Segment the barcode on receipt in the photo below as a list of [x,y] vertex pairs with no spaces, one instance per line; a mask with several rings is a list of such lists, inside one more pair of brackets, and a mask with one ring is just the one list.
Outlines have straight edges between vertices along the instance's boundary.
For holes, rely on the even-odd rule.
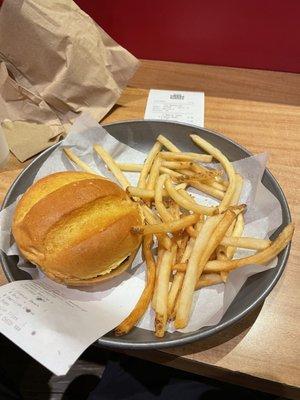
[[180,100],[184,100],[184,95],[180,94],[177,94],[175,93],[170,95],[170,99]]

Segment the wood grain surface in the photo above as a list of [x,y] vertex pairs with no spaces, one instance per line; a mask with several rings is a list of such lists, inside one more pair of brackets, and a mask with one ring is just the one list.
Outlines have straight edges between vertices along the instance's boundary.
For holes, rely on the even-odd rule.
[[[169,349],[158,352],[134,352],[134,355],[146,358],[182,369],[275,393],[279,395],[294,398],[300,398],[300,353],[299,342],[300,308],[299,294],[300,280],[299,266],[300,248],[300,90],[300,75],[283,73],[154,61],[142,61],[140,68],[123,93],[117,104],[102,122],[106,123],[124,120],[143,118],[149,88],[196,90],[205,91],[205,127],[222,133],[246,147],[254,153],[267,152],[269,156],[268,166],[282,187],[287,198],[296,227],[291,253],[285,273],[275,288],[261,307],[237,325],[228,329],[213,337],[182,347]],[[24,166],[12,157],[9,164],[0,174],[0,202],[15,177]],[[5,279],[0,277],[1,283],[5,283]]]

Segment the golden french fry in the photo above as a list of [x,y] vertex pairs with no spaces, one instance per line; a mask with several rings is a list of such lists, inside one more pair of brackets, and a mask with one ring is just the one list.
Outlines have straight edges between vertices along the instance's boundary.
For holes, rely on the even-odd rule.
[[[195,290],[197,290],[201,288],[214,285],[219,284],[223,282],[221,275],[218,273],[213,273],[209,274],[202,274],[197,283],[196,284]],[[179,288],[180,291],[180,281],[183,281],[184,275],[185,274],[181,272],[177,272],[173,281],[174,284],[177,276],[176,284]],[[174,309],[172,312],[170,312],[169,316],[171,319],[175,317],[176,313],[174,313]],[[174,301],[174,305],[175,307],[176,300]],[[172,293],[169,293],[169,297],[170,295]],[[174,287],[176,289],[175,284]],[[173,283],[172,286],[173,288]]]
[[[187,261],[190,257],[194,244],[195,240],[194,238],[190,238],[183,254],[180,261],[182,263],[188,262]],[[200,231],[200,228],[199,229]]]
[[[244,223],[242,214],[240,214],[238,219],[232,223],[227,232],[226,236],[241,236],[243,232],[244,228]],[[238,174],[236,174],[236,181],[235,190],[234,192],[231,200],[230,205],[233,206],[239,203],[239,201],[241,194],[243,186],[243,178]],[[218,258],[224,259],[224,257],[231,258],[233,257],[235,250],[233,247],[228,247],[224,252],[222,246],[220,246],[220,247],[217,251],[217,258],[220,259]],[[233,233],[235,229],[235,234],[233,234]],[[237,227],[237,229],[234,228]]]
[[156,142],[153,146],[148,155],[143,166],[143,168],[140,174],[139,180],[138,183],[138,187],[142,188],[146,188],[147,182],[147,177],[155,158],[160,151],[162,146],[159,142]]
[[218,212],[218,207],[209,207],[201,205],[191,200],[190,201],[182,195],[180,194],[180,190],[178,191],[174,188],[169,177],[165,177],[165,186],[171,198],[182,207],[186,209],[194,212],[199,214],[212,215]]
[[[129,186],[126,189],[127,194],[132,197],[138,197],[144,200],[150,200],[154,198],[154,190],[149,190],[137,187]],[[167,192],[165,192],[164,195],[167,195]]]
[[264,265],[270,261],[278,255],[287,245],[291,240],[293,235],[294,229],[294,224],[290,223],[292,224],[287,225],[275,240],[271,244],[270,246],[265,249],[260,251],[253,255],[244,258],[224,261],[214,260],[216,261],[209,261],[205,266],[204,271],[209,272],[230,271],[240,267],[252,264]]
[[156,268],[151,249],[152,243],[152,235],[143,238],[143,252],[146,263],[147,269],[147,278],[144,289],[137,303],[134,308],[131,312],[124,320],[124,321],[115,328],[115,335],[120,336],[126,334],[132,329],[144,314],[148,307],[150,303],[153,294],[155,282],[155,270]]
[[224,246],[232,246],[236,247],[241,248],[256,250],[261,250],[265,249],[270,246],[271,242],[270,240],[264,239],[259,239],[248,237],[236,237],[232,236],[230,237],[224,237],[220,243]]
[[223,271],[220,272],[220,277],[222,281],[222,282],[226,283],[229,275],[229,272]]
[[172,160],[179,161],[196,161],[200,162],[209,163],[213,160],[211,155],[186,152],[177,153],[175,152],[166,151],[160,153],[161,158],[170,161],[174,161]]
[[206,182],[205,183],[213,188],[214,188],[222,192],[223,192],[223,196],[225,191],[226,191],[226,187],[221,183],[214,180],[209,180]]
[[[182,252],[182,247],[187,237],[189,236],[181,229],[172,232],[173,240],[174,244],[175,242],[177,246],[176,258],[177,258],[177,255]],[[169,211],[170,211],[174,219],[174,221],[179,221],[185,216],[181,214],[180,208],[178,204],[171,200],[171,203],[169,207]],[[176,259],[172,264],[172,265],[176,263]]]
[[160,134],[157,138],[157,141],[161,143],[166,149],[172,152],[178,153],[181,152],[171,141],[164,136]]
[[162,257],[157,284],[157,290],[155,312],[156,310],[155,321],[155,335],[158,337],[163,337],[165,332],[167,320],[167,312],[168,298],[169,282],[171,273],[172,261],[174,259],[174,255],[176,251],[176,246],[174,243],[170,251],[165,251]]
[[175,271],[180,272],[184,272],[182,273],[186,272],[187,267],[187,263],[185,262],[182,262],[178,263],[172,266],[172,270]]
[[235,205],[239,203],[240,198],[243,186],[243,178],[238,174],[236,174],[236,177],[235,190],[231,200],[230,205]]
[[185,252],[188,242],[190,239],[191,238],[187,235],[185,235],[181,240],[179,243],[177,243],[178,246],[176,259],[174,263],[175,264],[176,262],[180,262],[181,259]]
[[187,179],[185,182],[189,184],[191,186],[209,195],[218,199],[218,200],[222,200],[224,197],[224,192],[208,184],[195,180],[191,179]]
[[161,164],[161,160],[159,156],[160,153],[159,153],[154,160],[150,170],[148,179],[147,184],[147,189],[152,190],[154,190],[155,184],[159,176],[160,168]]
[[181,190],[182,188],[182,190],[186,189],[187,185],[186,183],[182,183],[175,185],[174,189],[175,188],[177,190]]
[[190,167],[194,164],[192,162],[178,161],[162,161],[162,162],[161,166],[169,169],[174,169],[178,170],[192,168]]
[[[227,232],[226,236],[233,236],[237,237],[242,235],[244,227],[244,223],[243,214],[239,214],[237,219],[232,223]],[[238,174],[236,174],[236,183],[235,190],[230,203],[231,206],[236,206],[239,202],[241,193],[243,185],[243,178]],[[217,259],[226,257],[227,259],[231,259],[235,252],[235,247],[227,247],[224,252],[224,247],[220,246],[217,250]],[[224,273],[220,274],[224,277]]]
[[226,191],[226,188],[221,182],[217,181],[218,176],[217,176],[212,172],[217,170],[204,170],[203,172],[199,173],[194,172],[190,170],[183,169],[179,171],[183,174],[180,176],[174,176],[175,180],[179,182],[186,182],[192,186],[193,183],[204,183],[213,187],[223,192]]
[[[153,200],[155,196],[155,192],[154,190],[146,189],[141,188],[132,186],[127,186],[126,191],[130,197],[138,197],[142,199],[149,200]],[[176,191],[177,190],[186,188],[186,183],[182,183],[175,186]],[[162,195],[165,197],[169,196],[168,192],[164,189],[163,188]]]
[[215,285],[221,283],[222,283],[222,277],[217,273],[209,273],[207,274],[202,274],[197,283],[195,288],[196,290],[205,287]]
[[64,153],[65,153],[70,160],[80,168],[85,171],[89,173],[101,175],[99,172],[96,172],[91,168],[84,162],[78,157],[74,154],[70,148],[63,148]]
[[[204,273],[216,273],[224,271],[230,271],[243,266],[254,264],[261,265],[265,265],[277,256],[287,245],[291,240],[293,235],[294,229],[294,225],[295,224],[291,223],[286,226],[276,239],[266,248],[260,251],[253,255],[244,258],[231,260],[215,260],[207,262],[204,268]],[[175,265],[174,265],[172,269],[181,272],[185,272],[187,268],[187,263],[180,263]]]
[[[162,258],[166,249],[164,248],[159,243],[158,248],[158,252],[156,260],[156,267],[155,282],[155,286],[152,299],[152,307],[155,311],[156,306],[157,292],[157,285],[159,273],[159,271],[161,264]],[[171,250],[171,246],[169,250],[168,248],[169,252]]]
[[[168,316],[170,319],[174,319],[176,315],[178,300],[179,293],[181,289],[184,276],[184,272],[176,271],[169,293],[168,300]],[[195,240],[194,238],[190,238],[185,248],[185,250],[180,259],[177,259],[186,266],[185,264],[190,257],[194,244]],[[204,220],[203,215],[195,225],[195,229],[198,234],[202,228]]]
[[[242,235],[244,228],[244,218],[242,214],[239,214],[236,220],[232,224],[229,228],[226,235],[236,237]],[[223,260],[232,259],[235,252],[237,248],[231,246],[225,247],[222,243],[216,251],[218,260]],[[233,205],[237,204],[239,201],[243,185],[243,178],[238,174],[236,174],[236,184],[234,193],[231,200],[230,204]],[[229,274],[229,272],[221,271],[220,275],[223,281],[226,282]]]
[[174,175],[175,178],[183,179],[187,179],[189,177],[193,177],[195,176],[195,172],[189,169],[182,169],[180,170],[181,174],[180,176],[176,176]]
[[[188,304],[190,300],[192,300],[193,293],[198,279],[198,265],[202,255],[208,242],[210,237],[214,231],[220,219],[224,217],[220,215],[208,218],[207,218],[202,227],[197,237],[194,242],[193,246],[188,262],[189,267],[186,271],[184,278],[182,287],[178,299],[177,304],[175,324],[176,329],[182,327],[180,326],[185,326],[182,321],[186,322],[189,315],[189,311]],[[185,266],[187,264],[183,263],[181,264]],[[179,271],[177,266],[177,271]]]
[[214,178],[216,179],[215,180],[222,185],[224,191],[226,191],[226,189],[227,189],[229,185],[229,181],[222,179],[222,177],[218,176]]
[[222,192],[226,192],[227,188],[227,186],[222,183],[223,182],[218,180],[219,177],[214,177],[216,178],[209,179],[202,182]]
[[180,218],[180,208],[178,204],[173,201],[170,202],[172,203],[170,203],[168,211],[171,213],[174,219],[175,220],[179,220]]
[[222,173],[222,171],[218,169],[209,169],[198,164],[192,163],[191,168],[191,170],[195,172],[195,173],[199,178],[202,176],[208,178],[214,179],[216,177],[221,175]]
[[247,208],[247,205],[245,204],[238,204],[240,205],[229,206],[228,209],[229,210],[233,211],[236,215],[236,216],[240,215],[240,214],[245,212]]
[[[174,154],[175,153],[180,154],[178,153],[182,154],[178,147],[177,147],[168,139],[164,136],[163,135],[159,135],[157,139],[164,147]],[[170,172],[173,169],[167,168],[167,171],[165,166],[164,166],[162,167],[161,168],[161,172],[166,173],[170,175],[175,177],[179,177],[181,175],[177,172],[176,174],[176,171]],[[184,169],[180,171],[188,176],[190,176],[194,175],[194,172],[189,170],[190,169]],[[160,155],[164,154],[164,152],[161,152]],[[202,156],[202,154],[198,154],[198,156]]]
[[218,149],[197,135],[192,134],[190,136],[194,142],[196,144],[210,154],[221,163],[227,174],[229,181],[229,185],[221,202],[220,207],[220,212],[223,212],[230,204],[231,199],[234,193],[235,189],[236,176],[235,171],[232,165],[225,155]]
[[[226,187],[221,183],[216,181],[217,176],[212,172],[218,170],[206,170],[201,173],[196,173],[196,171],[193,175],[189,174],[186,174],[186,170],[180,170],[184,175],[180,177],[176,177],[174,180],[185,182],[191,186],[193,186],[204,192],[214,196],[221,199],[221,201],[224,196],[224,192],[226,191]],[[198,187],[196,186],[198,183]],[[217,195],[213,194],[217,193]]]
[[191,309],[194,290],[206,264],[214,250],[216,249],[224,236],[230,225],[236,217],[236,213],[231,210],[227,210],[224,214],[209,218],[205,221],[201,230],[195,241],[191,256],[188,262],[184,280],[178,302],[178,307],[176,315],[175,324],[176,329],[183,328],[187,325]]
[[172,215],[168,211],[166,207],[164,206],[163,201],[163,187],[165,183],[167,176],[165,173],[158,178],[155,189],[155,206],[161,218],[164,222],[171,222],[173,219]]
[[143,166],[143,164],[127,163],[116,163],[119,168],[123,171],[134,172],[140,172],[142,170]]
[[161,220],[147,205],[144,204],[140,207],[142,207],[142,209],[144,216],[146,220],[149,224],[156,224],[161,223]]
[[[243,216],[244,215],[240,214],[235,222],[232,224],[227,233],[228,236],[232,235],[233,237],[241,236],[244,229],[244,221]],[[243,185],[243,178],[238,174],[236,174],[236,187],[231,201],[231,205],[234,205],[239,203],[241,193]],[[226,251],[224,253],[227,258],[230,259],[232,258],[235,252],[235,248],[233,247],[227,247]],[[222,255],[222,249],[218,254]]]
[[[150,208],[145,205],[142,205],[142,210],[145,218],[148,224],[152,225],[161,223],[161,221],[154,213]],[[171,240],[167,235],[163,234],[156,234],[156,236],[159,242],[162,246],[163,247],[168,250],[171,248]]]
[[178,192],[179,190],[180,195],[187,199],[187,200],[192,202],[196,204],[196,202],[192,195],[185,191],[186,190],[181,190],[181,188],[177,187],[180,185],[178,185],[174,187]]
[[[182,286],[182,284],[184,277],[184,273],[177,271],[177,272],[174,277],[168,296],[168,317],[172,319],[175,317],[174,309],[178,295]],[[184,252],[181,257],[180,261],[181,263],[185,263],[189,258],[194,244],[194,239],[190,238],[188,242]]]
[[192,214],[183,217],[177,220],[173,220],[172,222],[163,223],[141,226],[132,227],[131,232],[135,234],[149,235],[150,234],[156,234],[172,232],[177,232],[198,221],[200,217],[198,214]]
[[117,165],[116,163],[109,153],[101,146],[97,144],[93,146],[96,152],[104,162],[107,166],[108,168],[113,174],[123,188],[124,189],[131,185],[120,169]]
[[[195,226],[196,227],[192,226],[192,225],[186,228],[186,232],[188,233],[191,238],[196,238],[199,230],[202,225],[203,221],[203,216],[201,216]],[[193,201],[195,200],[185,191],[183,189],[180,193],[185,197],[188,199],[190,199]]]
[[190,237],[195,238],[197,237],[197,233],[195,229],[191,224],[190,227],[189,225],[186,229],[187,234],[188,233]]
[[173,278],[172,284],[168,294],[167,315],[169,319],[174,319],[175,315],[174,310],[177,298],[181,288],[184,277],[184,273],[183,272],[179,272],[177,271]]
[[[232,237],[240,237],[242,234],[244,230],[244,218],[243,214],[239,214],[235,222],[235,225],[232,232]],[[227,247],[226,252],[226,256],[228,259],[232,259],[234,255],[236,248],[234,247]]]
[[162,167],[160,167],[160,172],[164,174],[166,174],[175,178],[180,178],[185,176],[183,175],[182,174],[178,172],[165,167],[160,166]]
[[[181,263],[185,263],[189,258],[191,254],[192,249],[195,241],[194,238],[189,238],[185,251],[182,256],[182,257],[180,261]],[[204,220],[203,216],[200,216],[200,217],[196,224],[195,223],[195,228],[194,228],[197,235],[199,235],[198,234],[202,228],[204,221]]]
[[[203,221],[205,216],[201,215],[198,222],[196,223],[195,227],[193,226],[192,225],[186,228],[186,231],[191,238],[196,238],[197,234],[199,230],[202,226]],[[180,194],[187,199],[193,202],[195,202],[194,198],[188,193],[184,190],[180,190]]]

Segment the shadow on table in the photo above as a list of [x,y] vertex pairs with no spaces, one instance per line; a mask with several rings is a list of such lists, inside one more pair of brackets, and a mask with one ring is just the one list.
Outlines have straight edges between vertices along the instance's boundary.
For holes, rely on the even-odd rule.
[[226,345],[219,348],[214,354],[210,354],[210,362],[215,363],[233,350],[243,339],[246,335],[248,331],[254,323],[258,316],[263,305],[262,304],[245,317],[242,320],[231,326],[212,336],[193,343],[175,348],[171,351],[178,356],[183,356],[196,353],[203,352],[212,348],[220,346],[226,343]]
[[168,348],[161,350],[125,350],[121,352],[131,356],[140,358],[170,366],[176,368],[181,362],[188,362],[188,360],[179,360],[180,357],[187,356],[206,351],[212,348],[218,348],[217,350],[209,354],[209,361],[212,365],[217,362],[233,350],[243,339],[257,318],[263,305],[260,305],[243,319],[235,324],[210,337],[202,339],[196,342],[182,346]]

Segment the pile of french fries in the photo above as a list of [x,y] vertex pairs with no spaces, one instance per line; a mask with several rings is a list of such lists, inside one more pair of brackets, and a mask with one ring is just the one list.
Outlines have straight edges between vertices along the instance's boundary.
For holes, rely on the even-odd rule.
[[[221,151],[197,135],[191,134],[191,140],[206,154],[182,151],[163,135],[159,135],[143,164],[117,163],[103,147],[94,144],[94,149],[132,199],[139,203],[144,216],[145,225],[132,227],[132,233],[143,236],[142,248],[147,267],[147,278],[143,292],[133,311],[115,330],[116,335],[124,335],[133,328],[146,311],[150,303],[155,312],[154,328],[156,337],[163,337],[167,328],[168,321],[173,321],[175,328],[179,329],[187,326],[191,314],[194,292],[204,287],[225,282],[229,273],[237,268],[251,264],[266,264],[274,258],[282,251],[292,238],[294,228],[293,224],[287,225],[274,241],[243,237],[245,206],[239,201],[243,185],[243,178],[235,172],[234,167]],[[201,205],[187,190],[190,186],[216,199],[218,203],[214,206]],[[82,169],[94,173],[92,169],[75,155],[71,150],[65,148],[64,150],[69,159]],[[256,250],[253,255],[239,259],[233,259],[237,248],[242,248]],[[126,171],[140,173],[137,187],[131,186],[125,175]],[[218,161],[218,168],[209,168],[203,164]]]

